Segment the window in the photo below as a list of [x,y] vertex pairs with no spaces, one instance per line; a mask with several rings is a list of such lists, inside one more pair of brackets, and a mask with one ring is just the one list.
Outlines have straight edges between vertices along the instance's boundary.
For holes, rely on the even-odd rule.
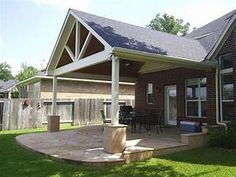
[[186,115],[188,116],[201,117],[205,117],[207,116],[206,107],[207,94],[206,91],[206,78],[198,78],[194,79],[190,79],[186,81]]
[[233,67],[233,61],[232,54],[226,54],[221,56],[220,57],[220,64],[222,71],[224,69],[228,69]]
[[232,119],[233,117],[233,76],[233,65],[232,54],[226,54],[219,57],[219,63],[221,67],[220,74],[220,81],[221,87],[220,85],[221,103],[221,120],[224,121],[228,121]]
[[146,88],[146,101],[148,104],[152,104],[153,102],[153,84],[151,83],[147,83]]

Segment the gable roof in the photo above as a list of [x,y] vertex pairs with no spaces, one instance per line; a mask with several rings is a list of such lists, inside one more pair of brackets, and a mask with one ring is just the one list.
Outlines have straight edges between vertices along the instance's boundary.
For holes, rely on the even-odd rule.
[[234,23],[234,22],[236,18],[236,10],[234,10],[213,21],[201,27],[186,35],[186,37],[199,41],[206,51],[208,54],[228,29],[229,26]]
[[14,85],[15,87],[16,81],[17,80],[7,80],[9,81],[1,82],[0,85],[0,92],[6,92],[10,90],[8,89],[11,89]]
[[199,41],[192,39],[171,34],[149,29],[147,28],[141,27],[118,21],[109,19],[107,18],[94,15],[72,9],[74,10],[71,10],[87,24],[100,36],[112,47],[118,47],[146,52],[159,54],[173,57],[191,59],[195,61],[201,61],[206,57],[207,53],[205,49]]
[[[215,20],[183,37],[142,27],[137,26],[103,17],[98,16],[83,12],[73,9],[69,9],[58,38],[47,66],[47,72],[49,73],[50,69],[55,69],[63,46],[63,41],[66,42],[66,37],[70,27],[67,27],[74,24],[76,20],[87,28],[98,40],[104,44],[108,52],[113,52],[117,49],[122,50],[127,53],[132,52],[133,53],[138,52],[145,56],[153,55],[156,58],[170,59],[182,61],[195,62],[199,63],[208,59],[213,58],[224,42],[232,30],[235,24],[236,14],[236,9],[227,14]],[[208,62],[207,60],[204,64]]]

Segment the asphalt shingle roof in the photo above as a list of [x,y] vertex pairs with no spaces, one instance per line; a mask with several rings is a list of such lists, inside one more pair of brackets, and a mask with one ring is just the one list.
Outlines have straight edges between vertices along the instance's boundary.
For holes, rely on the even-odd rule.
[[106,18],[98,16],[75,10],[72,10],[85,22],[99,35],[110,45],[113,47],[119,47],[147,52],[166,55],[171,56],[190,59],[198,61],[202,61],[207,54],[206,51],[199,41],[188,38],[175,35],[167,33],[157,31],[142,27],[137,26],[122,22],[113,20]]
[[73,9],[72,11],[75,13],[85,22],[100,36],[112,47],[120,47],[128,49],[132,49],[146,52],[159,54],[181,58],[185,58],[197,61],[203,61],[219,39],[228,24],[232,22],[236,15],[236,9],[227,14],[190,33],[185,36],[179,36],[163,32],[161,32],[142,27],[137,26],[122,22],[94,15],[79,11]]
[[223,33],[225,29],[232,21],[233,20],[235,20],[236,16],[236,10],[234,10],[217,19],[201,27],[186,35],[186,37],[198,40],[200,42],[207,52],[208,53],[209,53],[216,43],[220,37]]
[[9,81],[1,82],[0,85],[0,92],[5,92],[9,90],[7,89],[9,89],[15,85],[16,83],[16,81],[14,80],[7,80]]

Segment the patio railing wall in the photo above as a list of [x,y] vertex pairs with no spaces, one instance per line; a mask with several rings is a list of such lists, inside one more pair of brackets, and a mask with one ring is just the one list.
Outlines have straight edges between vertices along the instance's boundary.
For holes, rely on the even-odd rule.
[[[0,102],[3,108],[0,112],[0,115],[2,115],[0,122],[0,130],[10,130],[19,129],[36,128],[44,126],[47,124],[47,116],[51,114],[51,100],[35,99],[0,99]],[[101,109],[105,110],[106,116],[110,118],[110,105],[104,105],[103,102],[109,100],[103,99],[76,99],[74,100],[58,100],[57,107],[57,114],[61,116],[61,123],[70,123],[73,125],[85,125],[102,123],[102,119],[100,111]],[[121,100],[126,102],[126,105],[130,105],[134,106],[134,100]]]

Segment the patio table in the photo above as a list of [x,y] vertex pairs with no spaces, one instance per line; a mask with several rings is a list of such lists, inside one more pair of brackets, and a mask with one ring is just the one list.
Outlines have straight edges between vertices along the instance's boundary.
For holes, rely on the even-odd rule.
[[141,133],[141,128],[144,127],[149,133],[150,135],[151,127],[152,126],[156,126],[157,131],[158,134],[158,128],[157,126],[159,126],[161,131],[162,131],[161,128],[161,117],[158,117],[160,116],[154,113],[138,113],[138,114],[134,112],[131,112],[132,117],[131,124],[132,128],[131,126],[131,131],[132,133],[136,133],[136,128],[137,122],[139,125],[139,133]]

